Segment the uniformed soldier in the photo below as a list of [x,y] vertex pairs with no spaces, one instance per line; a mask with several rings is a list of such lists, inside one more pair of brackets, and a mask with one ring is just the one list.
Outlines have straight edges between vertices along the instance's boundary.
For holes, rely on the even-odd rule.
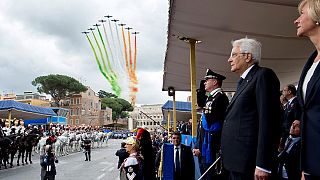
[[142,179],[148,180],[152,180],[150,179],[145,179],[142,171],[146,170],[143,167],[142,162],[142,158],[139,154],[138,152],[139,148],[139,141],[134,137],[132,136],[127,138],[125,147],[127,152],[129,153],[129,157],[125,159],[120,168],[120,180],[144,180]]
[[41,155],[40,156],[41,174],[41,180],[54,180],[55,178],[56,172],[56,168],[55,163],[58,163],[58,160],[54,154],[52,150],[52,146],[50,145],[46,145],[45,148],[45,153]]
[[[216,73],[209,69],[207,69],[204,85],[205,87],[205,91],[208,93],[207,96],[201,119],[198,126],[198,132],[197,141],[195,147],[193,151],[194,155],[198,156],[199,158],[200,171],[203,174],[217,158],[217,154],[220,150],[221,134],[222,125],[224,118],[226,109],[229,103],[228,98],[221,88],[222,84],[222,81],[227,78],[222,75]],[[212,179],[215,175],[215,168],[212,168],[203,179]]]
[[85,159],[86,157],[85,161],[89,161],[87,160],[91,161],[91,140],[89,138],[85,137],[84,143],[83,147],[84,145],[85,155]]

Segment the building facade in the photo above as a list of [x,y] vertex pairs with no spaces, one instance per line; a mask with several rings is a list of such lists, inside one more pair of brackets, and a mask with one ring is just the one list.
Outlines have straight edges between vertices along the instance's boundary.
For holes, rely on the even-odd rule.
[[146,128],[150,131],[154,131],[160,128],[161,123],[163,120],[162,108],[162,104],[157,104],[153,105],[142,105],[141,107],[137,107],[137,105],[132,112],[130,114],[130,118],[134,119],[133,120],[134,127],[142,127]]
[[16,100],[16,94],[12,93],[5,93],[1,95],[0,93],[0,100]]
[[27,104],[35,106],[43,107],[47,108],[51,106],[51,102],[47,99],[45,95],[41,95],[38,93],[31,92],[27,91],[28,92],[24,92],[24,94],[20,95],[16,95],[16,101]]
[[79,94],[75,94],[60,102],[60,105],[65,108],[69,109],[70,114],[69,112],[68,120],[67,124],[73,126],[79,126],[83,125],[90,126],[97,126],[101,127],[106,125],[112,123],[112,109],[108,108],[104,110],[101,109],[101,103],[100,99],[96,93],[89,87],[86,87],[89,89],[85,92],[83,92]]

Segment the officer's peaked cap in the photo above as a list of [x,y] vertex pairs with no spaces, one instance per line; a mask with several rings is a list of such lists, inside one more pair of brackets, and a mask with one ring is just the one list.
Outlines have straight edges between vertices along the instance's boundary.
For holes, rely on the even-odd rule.
[[213,72],[211,69],[207,69],[206,73],[205,80],[212,79],[216,79],[221,80],[221,81],[226,79],[226,77],[217,73]]

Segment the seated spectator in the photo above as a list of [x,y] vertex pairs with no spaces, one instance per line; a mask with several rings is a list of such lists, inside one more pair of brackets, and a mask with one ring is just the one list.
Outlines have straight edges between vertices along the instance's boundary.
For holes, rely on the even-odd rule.
[[296,120],[292,123],[290,130],[290,135],[287,139],[283,151],[278,155],[279,161],[279,167],[278,172],[282,180],[300,180],[301,178],[300,163],[300,149],[301,145],[300,132],[300,121]]

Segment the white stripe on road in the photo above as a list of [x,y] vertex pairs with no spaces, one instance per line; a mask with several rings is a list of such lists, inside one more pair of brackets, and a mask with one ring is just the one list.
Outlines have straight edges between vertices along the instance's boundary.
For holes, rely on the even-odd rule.
[[100,162],[99,164],[106,165],[110,165],[115,164],[110,162],[104,161],[104,162]]
[[106,174],[104,173],[100,175],[97,179],[99,180],[103,178]]

